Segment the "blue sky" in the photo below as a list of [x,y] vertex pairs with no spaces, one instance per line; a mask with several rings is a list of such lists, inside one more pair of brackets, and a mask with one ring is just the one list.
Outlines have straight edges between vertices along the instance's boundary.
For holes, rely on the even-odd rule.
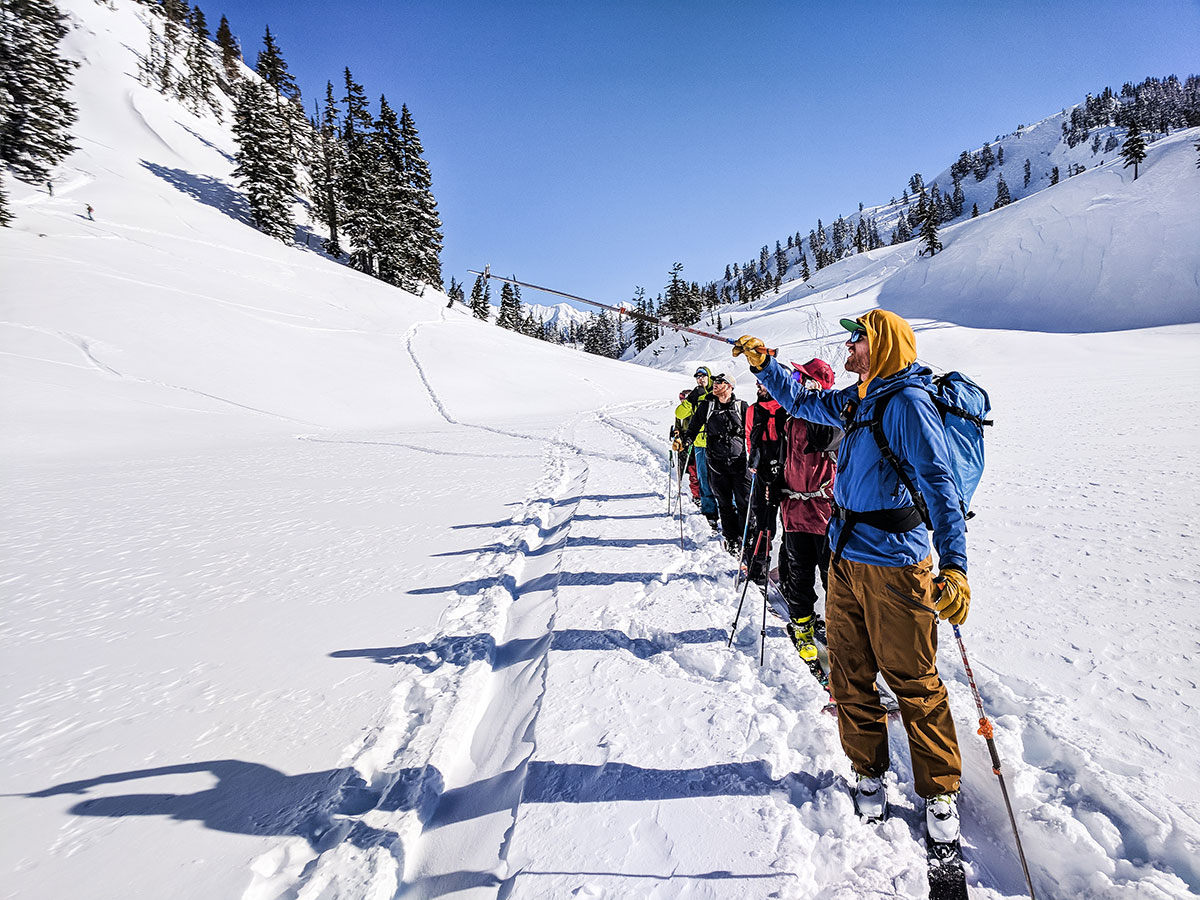
[[[309,106],[348,65],[371,99],[410,106],[424,144],[445,229],[444,274],[468,281],[467,269],[483,267],[604,302],[628,299],[639,284],[652,296],[663,289],[671,263],[683,262],[685,277],[702,282],[721,276],[726,264],[756,258],[760,247],[781,238],[899,194],[912,173],[936,174],[965,150],[1081,100],[1089,92],[1154,75],[1200,73],[1200,2],[909,2],[805,3],[791,2],[490,2],[351,0],[334,4],[297,0],[228,0],[204,9],[214,24],[225,13],[252,66],[269,24]],[[527,290],[525,302],[556,302]]]

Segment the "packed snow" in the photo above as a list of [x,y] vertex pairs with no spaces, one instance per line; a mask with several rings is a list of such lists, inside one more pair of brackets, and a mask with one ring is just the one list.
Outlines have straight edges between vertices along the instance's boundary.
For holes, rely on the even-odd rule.
[[[754,381],[723,344],[671,335],[629,365],[549,345],[479,322],[435,291],[413,297],[324,258],[307,224],[290,247],[254,231],[233,181],[228,124],[193,116],[132,77],[147,40],[143,7],[69,0],[81,147],[56,174],[56,191],[14,186],[15,226],[0,234],[4,506],[0,743],[3,897],[354,898],[428,897],[915,898],[927,895],[921,815],[901,729],[892,728],[891,820],[871,827],[855,818],[834,718],[821,712],[824,696],[751,586],[733,641],[734,564],[685,497],[683,519],[670,515],[666,434],[676,396],[700,361],[734,375],[745,399]],[[990,391],[996,419],[969,537],[974,604],[963,635],[996,737],[1039,898],[1187,898],[1200,893],[1196,531],[1190,520],[1200,481],[1200,239],[1193,129],[1154,143],[1139,178],[1111,163],[943,233],[944,252],[928,260],[912,244],[856,256],[733,313],[735,333],[758,333],[791,361],[821,355],[842,369],[840,318],[883,304],[913,318],[923,360],[971,374]],[[964,751],[963,833],[972,898],[1023,897],[1025,884],[957,648],[946,630],[940,658]]]

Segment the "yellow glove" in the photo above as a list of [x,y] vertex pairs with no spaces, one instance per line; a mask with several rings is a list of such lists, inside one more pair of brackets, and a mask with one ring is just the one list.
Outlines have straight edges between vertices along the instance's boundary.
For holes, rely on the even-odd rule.
[[954,568],[942,569],[936,584],[938,588],[936,607],[940,617],[948,620],[955,625],[962,625],[967,617],[970,604],[970,587],[964,572]]
[[769,355],[763,342],[758,338],[745,334],[734,343],[732,353],[734,357],[744,354],[747,361],[753,368],[761,368],[767,360]]

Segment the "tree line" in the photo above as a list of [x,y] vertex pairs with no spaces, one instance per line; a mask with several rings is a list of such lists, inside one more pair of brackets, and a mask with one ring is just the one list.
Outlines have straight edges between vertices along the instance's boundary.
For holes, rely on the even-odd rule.
[[[245,194],[255,227],[287,243],[295,239],[294,207],[298,201],[330,232],[323,248],[334,258],[346,257],[352,267],[408,291],[419,291],[423,284],[443,288],[441,269],[442,229],[429,168],[414,118],[405,104],[397,112],[382,95],[376,112],[369,108],[364,91],[346,67],[336,92],[328,81],[324,103],[315,103],[312,118],[305,115],[300,89],[269,26],[252,75],[243,64],[241,47],[224,15],[214,37],[202,9],[180,0],[137,0],[148,12],[146,53],[139,53],[137,76],[142,84],[178,101],[195,114],[222,119],[231,104],[236,147],[234,175]],[[0,161],[21,180],[33,184],[47,181],[53,168],[75,149],[71,131],[77,112],[67,97],[75,64],[61,58],[58,45],[69,29],[53,0],[0,0]],[[10,222],[3,182],[0,178],[0,225]]]

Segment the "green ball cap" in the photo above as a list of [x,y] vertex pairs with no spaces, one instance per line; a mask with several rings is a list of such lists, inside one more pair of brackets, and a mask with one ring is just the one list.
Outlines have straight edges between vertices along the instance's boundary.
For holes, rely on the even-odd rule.
[[841,326],[846,330],[851,332],[865,330],[865,329],[861,322],[852,319],[842,318],[840,321]]

